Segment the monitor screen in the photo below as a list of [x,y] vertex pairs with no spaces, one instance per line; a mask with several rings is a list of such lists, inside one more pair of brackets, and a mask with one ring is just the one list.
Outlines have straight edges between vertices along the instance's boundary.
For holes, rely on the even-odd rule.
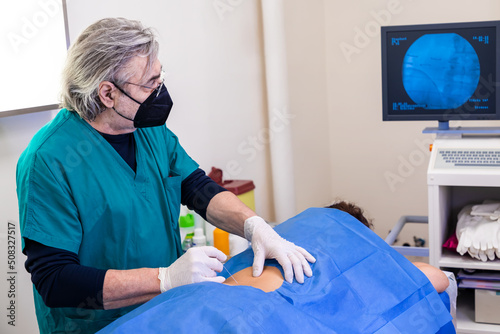
[[485,120],[500,119],[500,90],[496,84],[499,78],[500,42],[500,20],[489,22],[476,22],[382,27],[382,73],[383,121],[412,120],[435,120],[439,121],[460,120]]

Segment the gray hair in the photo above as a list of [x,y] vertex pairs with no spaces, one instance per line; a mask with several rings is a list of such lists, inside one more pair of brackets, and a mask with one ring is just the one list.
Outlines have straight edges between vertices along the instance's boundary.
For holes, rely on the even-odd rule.
[[106,109],[100,100],[98,93],[99,85],[102,81],[110,81],[120,85],[124,83],[135,73],[127,73],[127,63],[136,56],[143,56],[148,58],[148,67],[152,66],[158,55],[159,46],[152,28],[145,28],[140,22],[121,18],[107,18],[94,23],[84,30],[75,42],[69,49],[62,78],[61,107],[70,110],[75,111],[84,119],[92,121],[102,112]]

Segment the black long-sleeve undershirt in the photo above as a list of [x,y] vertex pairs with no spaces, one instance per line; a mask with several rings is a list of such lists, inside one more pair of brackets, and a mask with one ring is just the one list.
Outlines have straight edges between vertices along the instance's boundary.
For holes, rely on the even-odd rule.
[[52,307],[77,307],[99,309],[103,309],[102,298],[102,294],[105,274],[106,270],[89,267],[81,265],[77,254],[66,250],[50,247],[29,239],[25,239],[25,252],[28,258],[25,264],[27,271],[31,273],[31,279],[41,297],[47,306]]

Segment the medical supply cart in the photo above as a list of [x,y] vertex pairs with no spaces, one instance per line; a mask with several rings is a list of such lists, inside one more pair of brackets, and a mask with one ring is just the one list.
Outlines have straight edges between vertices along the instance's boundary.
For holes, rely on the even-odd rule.
[[[463,256],[454,251],[444,249],[442,245],[455,230],[458,212],[467,204],[480,204],[485,200],[500,200],[500,128],[458,128],[446,130],[440,130],[436,128],[426,128],[423,133],[435,133],[436,137],[432,149],[427,173],[428,193],[429,237],[429,256],[430,264],[445,270],[458,269],[478,269],[496,271],[500,271],[500,260],[496,259],[492,261],[483,262],[472,258],[467,254]],[[500,325],[476,323],[475,319],[474,300],[465,298],[459,295],[457,306],[457,333],[500,333]]]

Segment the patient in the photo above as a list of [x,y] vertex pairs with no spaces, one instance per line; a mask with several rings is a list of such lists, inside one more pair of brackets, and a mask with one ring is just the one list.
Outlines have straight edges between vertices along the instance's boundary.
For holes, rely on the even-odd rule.
[[449,299],[446,293],[439,294],[424,274],[373,232],[349,214],[338,209],[311,208],[275,227],[277,233],[300,246],[307,248],[317,260],[312,266],[313,276],[306,278],[303,284],[284,282],[280,264],[274,260],[266,260],[264,272],[260,277],[252,278],[253,251],[249,249],[231,258],[224,266],[234,277],[223,271],[227,284],[208,282],[187,285],[169,290],[120,318],[102,330],[99,334],[140,333],[173,332],[238,333],[375,333],[454,333],[451,315],[445,304]]
[[[223,283],[229,285],[251,286],[259,289],[265,292],[273,291],[279,288],[282,284],[284,280],[283,276],[278,268],[266,266],[261,276],[257,277],[253,277],[252,272],[252,267],[245,268],[235,273]],[[413,262],[414,265],[424,273],[436,290],[440,293],[446,290],[449,284],[449,281],[447,277],[441,270],[426,263],[420,262]],[[337,209],[348,213],[370,229],[374,226],[373,225],[370,220],[365,217],[361,208],[351,203],[340,201],[328,206],[328,208]]]
[[[413,264],[425,274],[430,281],[434,287],[439,293],[445,291],[449,284],[449,281],[446,275],[442,271],[437,268],[426,263],[420,262],[413,262]],[[354,204],[343,201],[339,201],[327,207],[336,209],[341,210],[348,213],[366,226],[372,229],[373,225],[371,221],[365,217],[362,209]]]
[[252,271],[252,267],[247,267],[235,273],[231,277],[227,278],[224,284],[228,285],[237,286],[249,286],[260,289],[265,292],[269,292],[273,291],[277,289],[283,284],[284,280],[283,276],[280,270],[276,267],[269,266],[265,266],[261,276],[257,277],[253,277]]

